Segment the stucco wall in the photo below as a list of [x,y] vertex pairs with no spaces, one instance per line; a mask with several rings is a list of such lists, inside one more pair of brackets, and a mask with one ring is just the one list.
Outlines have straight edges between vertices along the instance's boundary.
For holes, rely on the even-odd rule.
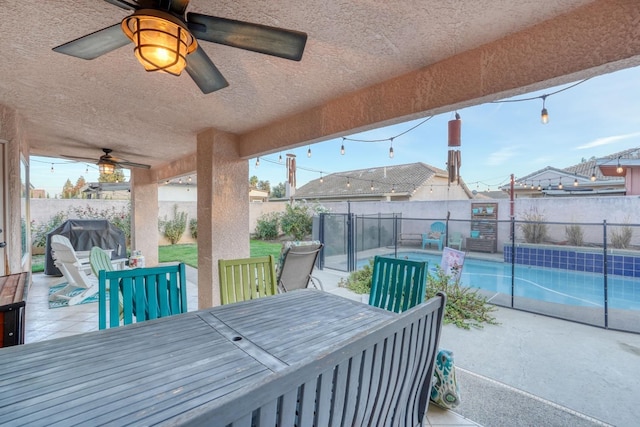
[[[516,220],[524,220],[527,214],[535,210],[550,222],[565,222],[582,223],[585,242],[600,242],[602,238],[602,224],[605,219],[609,223],[625,223],[640,224],[640,197],[588,197],[535,199],[525,198],[515,200],[514,207]],[[441,201],[405,202],[338,202],[324,203],[323,206],[333,213],[345,213],[349,211],[358,215],[386,214],[401,213],[404,220],[402,232],[409,234],[419,234],[424,232],[425,224],[446,218],[447,212],[450,212],[450,231],[461,231],[465,237],[469,235],[471,204],[478,201],[471,200],[459,200],[453,201],[439,200]],[[95,209],[106,209],[112,206],[119,208],[126,205],[127,201],[95,200],[31,199],[31,217],[39,223],[59,211],[64,211],[73,205],[84,207],[90,202]],[[498,248],[508,241],[510,231],[509,216],[509,200],[484,200],[480,202],[494,202],[498,204],[498,221],[499,219]],[[284,212],[286,202],[274,202],[272,203],[253,203],[249,204],[250,222],[250,233],[254,232],[257,220],[261,215],[271,212]],[[557,241],[565,240],[564,224],[558,225],[551,224],[548,233],[550,240]],[[159,218],[171,217],[176,202],[160,201],[159,206]],[[196,202],[178,202],[179,210],[187,212],[188,220],[196,217]],[[640,245],[640,227],[634,227],[633,245]],[[181,243],[192,242],[187,229]],[[159,233],[158,237],[160,245],[169,244]],[[412,217],[421,221],[411,221]]]

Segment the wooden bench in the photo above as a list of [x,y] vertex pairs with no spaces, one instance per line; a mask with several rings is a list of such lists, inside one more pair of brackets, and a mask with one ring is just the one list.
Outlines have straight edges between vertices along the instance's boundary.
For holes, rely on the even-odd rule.
[[187,414],[183,414],[190,424],[240,427],[285,425],[312,426],[421,426],[428,407],[433,372],[446,301],[444,293],[364,332],[346,344],[340,344],[326,349],[320,356],[316,355],[286,368],[250,386],[236,391],[215,402],[204,403]]
[[20,344],[24,344],[25,326],[25,313],[27,293],[30,281],[30,273],[25,272],[0,277],[0,347],[6,347]]

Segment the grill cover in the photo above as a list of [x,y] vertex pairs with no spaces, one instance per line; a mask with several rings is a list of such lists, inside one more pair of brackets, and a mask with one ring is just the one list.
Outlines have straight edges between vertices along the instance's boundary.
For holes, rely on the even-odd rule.
[[124,232],[106,220],[96,219],[71,219],[66,221],[57,228],[47,234],[46,241],[45,266],[45,274],[60,276],[61,272],[54,264],[50,241],[52,235],[62,235],[68,238],[76,251],[89,251],[92,247],[97,246],[106,250],[112,249],[112,259],[122,258],[126,258],[126,244]]

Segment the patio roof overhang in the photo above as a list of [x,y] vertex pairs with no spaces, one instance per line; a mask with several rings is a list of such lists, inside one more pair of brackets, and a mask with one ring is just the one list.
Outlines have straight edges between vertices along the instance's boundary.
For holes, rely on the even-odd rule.
[[195,170],[196,136],[208,128],[236,135],[240,157],[249,158],[364,130],[531,91],[640,64],[640,4],[634,0],[566,0],[449,2],[416,0],[391,5],[335,2],[252,2],[241,0],[228,4],[191,0],[189,11],[305,31],[309,39],[300,63],[206,42],[200,44],[229,82],[231,86],[204,96],[185,73],[179,77],[145,72],[135,58],[129,45],[87,62],[51,51],[52,47],[118,22],[129,13],[106,2],[83,0],[56,2],[27,1],[3,3],[0,31],[8,36],[0,65],[0,125],[0,139],[12,139],[4,130],[11,121],[28,142],[31,154],[51,156],[72,155],[98,158],[104,146],[128,160],[151,165],[159,179]]

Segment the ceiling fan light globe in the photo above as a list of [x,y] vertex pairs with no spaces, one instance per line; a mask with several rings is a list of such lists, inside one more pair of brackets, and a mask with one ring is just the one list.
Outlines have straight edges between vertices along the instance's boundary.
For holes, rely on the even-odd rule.
[[107,161],[103,161],[101,160],[98,164],[99,173],[101,174],[105,174],[109,175],[115,173],[116,166],[113,162]]
[[158,10],[142,9],[123,20],[121,25],[124,33],[135,44],[134,53],[146,71],[162,71],[174,75],[180,75],[186,65],[186,56],[197,48],[197,42],[182,22],[171,15]]

